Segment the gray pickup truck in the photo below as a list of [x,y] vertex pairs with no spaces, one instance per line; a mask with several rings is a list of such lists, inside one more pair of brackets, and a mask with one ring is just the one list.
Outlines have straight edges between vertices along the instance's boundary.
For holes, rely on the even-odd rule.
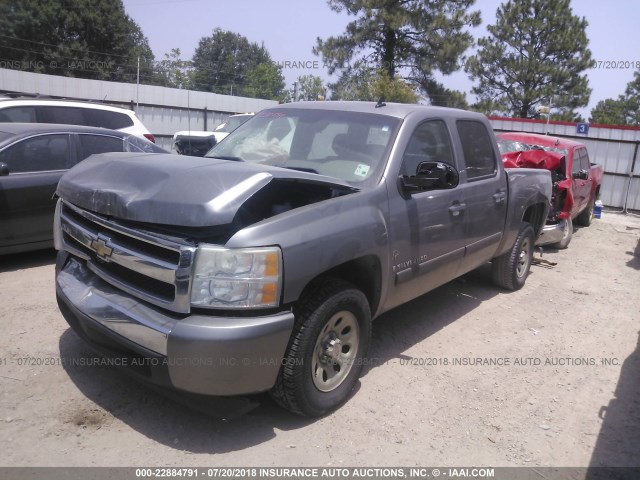
[[204,158],[159,154],[98,154],[70,170],[60,181],[54,231],[57,250],[56,289],[59,307],[74,331],[98,351],[148,381],[174,390],[214,396],[232,396],[269,391],[277,403],[298,414],[318,417],[341,405],[349,396],[368,358],[372,319],[490,261],[495,284],[512,291],[522,287],[529,272],[535,241],[545,223],[552,188],[548,170],[504,169],[491,127],[484,115],[458,110],[414,105],[350,102],[310,102],[283,105],[261,111],[212,149]]

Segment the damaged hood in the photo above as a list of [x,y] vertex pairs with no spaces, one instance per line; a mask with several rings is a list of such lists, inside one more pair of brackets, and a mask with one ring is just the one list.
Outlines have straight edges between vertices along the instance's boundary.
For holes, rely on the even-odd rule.
[[552,171],[560,168],[562,159],[564,155],[559,153],[542,150],[529,150],[525,151],[511,152],[501,154],[505,168],[529,168],[544,169]]
[[92,156],[71,169],[63,176],[58,185],[57,194],[62,199],[82,208],[101,214],[131,221],[189,227],[201,227],[227,224],[232,222],[239,208],[250,198],[274,180],[278,180],[329,186],[345,193],[351,193],[358,190],[333,178],[299,171],[235,161],[167,154],[123,153],[107,153]]

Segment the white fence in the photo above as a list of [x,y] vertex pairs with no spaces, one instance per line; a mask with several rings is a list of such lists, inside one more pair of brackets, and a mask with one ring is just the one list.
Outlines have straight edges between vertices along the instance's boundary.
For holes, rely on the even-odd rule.
[[58,98],[89,100],[132,109],[156,138],[157,143],[162,147],[169,150],[173,147],[171,139],[174,133],[181,130],[212,130],[230,115],[236,113],[255,112],[278,103],[274,101],[154,86],[72,78],[5,69],[0,69],[0,92],[36,94]]
[[639,157],[640,133],[640,127],[631,127],[596,125],[589,126],[587,135],[577,133],[577,127],[576,123],[560,122],[551,122],[547,125],[545,120],[513,119],[494,117],[490,117],[491,124],[496,132],[509,131],[518,131],[553,135],[577,140],[583,142],[587,147],[591,162],[603,165],[605,171],[600,194],[603,204],[610,207],[635,210],[640,210],[640,161]]

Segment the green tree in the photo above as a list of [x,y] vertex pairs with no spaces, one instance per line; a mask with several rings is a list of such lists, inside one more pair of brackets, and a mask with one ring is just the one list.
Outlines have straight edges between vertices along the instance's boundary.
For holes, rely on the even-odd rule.
[[335,83],[330,85],[332,92],[331,98],[334,100],[353,100],[377,102],[381,98],[388,102],[409,103],[416,103],[419,98],[413,87],[398,76],[392,79],[389,78],[387,73],[381,69],[376,71],[369,69],[366,65],[359,63],[352,68]]
[[640,69],[634,73],[634,80],[629,83],[626,88],[624,97],[625,99],[625,120],[627,125],[640,126]]
[[640,70],[634,74],[634,80],[628,83],[624,94],[619,96],[618,99],[606,99],[599,102],[591,112],[590,122],[600,124],[623,125],[640,126]]
[[466,49],[474,43],[471,34],[466,31],[466,27],[477,26],[480,22],[480,12],[467,12],[475,0],[434,0],[427,2],[416,0],[328,0],[329,7],[336,12],[344,11],[357,18],[348,24],[344,34],[324,40],[318,38],[314,53],[321,56],[330,73],[340,72],[344,83],[349,83],[348,75],[354,72],[355,63],[365,63],[375,71],[381,70],[389,79],[395,79],[398,74],[415,84],[428,96],[441,93],[442,85],[435,81],[434,72],[449,74],[459,69],[461,57]]
[[479,48],[477,54],[468,60],[466,68],[472,79],[479,82],[473,90],[480,100],[479,104],[499,108],[502,115],[513,115],[523,118],[535,117],[535,106],[547,103],[550,99],[554,109],[563,118],[574,116],[573,110],[588,104],[591,91],[585,72],[593,63],[586,33],[587,21],[573,14],[568,0],[510,0],[498,8],[496,24],[487,26],[490,36],[482,38],[478,41]]
[[264,45],[249,42],[248,38],[236,33],[216,28],[211,36],[201,38],[193,57],[193,72],[194,89],[199,90],[225,94],[244,95],[246,86],[249,92],[255,94],[257,86],[254,82],[256,78],[270,71],[273,73],[273,69],[262,67],[259,72],[250,73],[260,65],[277,67]]
[[283,100],[284,96],[285,82],[281,71],[281,67],[272,62],[259,64],[249,71],[246,76],[246,83],[244,87],[243,94],[249,97],[273,100]]
[[190,88],[193,65],[191,61],[181,59],[181,52],[179,48],[173,48],[169,54],[165,53],[165,59],[157,63],[155,69],[158,84],[167,87],[185,89]]
[[[323,81],[320,77],[313,75],[302,75],[297,78],[298,88],[298,100],[303,101],[315,101],[324,98],[326,95],[326,89]],[[290,94],[293,99],[293,90]]]
[[139,26],[126,14],[121,0],[76,0],[72,2],[63,2],[48,0],[0,0],[0,45],[3,60],[15,68],[42,73],[82,78],[130,82],[136,82],[138,58],[140,59],[140,78],[142,83],[153,83],[154,56]]

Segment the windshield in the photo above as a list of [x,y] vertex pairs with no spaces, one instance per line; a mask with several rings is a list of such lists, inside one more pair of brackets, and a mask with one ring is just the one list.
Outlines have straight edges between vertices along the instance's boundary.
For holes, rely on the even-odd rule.
[[399,119],[379,114],[309,109],[276,109],[261,111],[212,149],[205,156],[276,166],[334,177],[359,187],[376,183],[382,174],[390,146],[400,123]]
[[498,138],[497,143],[501,154],[531,150],[541,150],[559,153],[566,156],[569,150],[563,148],[546,146],[534,145],[528,144],[520,141],[508,139],[504,139]]
[[244,115],[233,116],[229,117],[226,122],[218,126],[215,130],[217,132],[222,132],[229,133],[235,130],[253,116],[248,114]]
[[525,151],[530,149],[529,145],[522,142],[511,140],[498,140],[498,144],[499,150],[501,154],[513,152]]
[[157,153],[167,153],[165,150],[159,147],[145,139],[138,137],[134,135],[129,135],[123,139],[125,146],[125,151],[132,152]]

